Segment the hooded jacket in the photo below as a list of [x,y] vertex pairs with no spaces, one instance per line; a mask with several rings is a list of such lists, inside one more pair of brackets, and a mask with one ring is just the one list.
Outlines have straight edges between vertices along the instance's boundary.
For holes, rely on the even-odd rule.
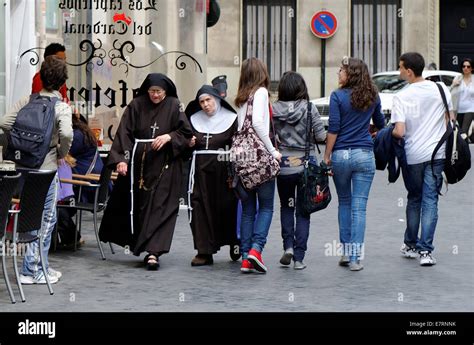
[[[285,149],[301,151],[305,151],[307,124],[307,100],[298,100],[296,101],[278,101],[273,104],[273,117],[276,135],[279,146],[281,149]],[[312,145],[317,141],[324,141],[326,137],[326,133],[318,111],[314,104],[312,103],[311,108],[313,136],[311,140]]]

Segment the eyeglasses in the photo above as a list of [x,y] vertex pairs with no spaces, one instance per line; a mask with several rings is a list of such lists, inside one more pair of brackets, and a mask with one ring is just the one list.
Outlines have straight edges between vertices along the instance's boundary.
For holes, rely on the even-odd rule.
[[160,90],[156,90],[150,89],[152,90],[148,90],[148,93],[151,95],[155,94],[160,95],[164,93],[165,93],[165,91],[161,89]]
[[462,68],[472,68],[472,66],[468,65],[463,65]]

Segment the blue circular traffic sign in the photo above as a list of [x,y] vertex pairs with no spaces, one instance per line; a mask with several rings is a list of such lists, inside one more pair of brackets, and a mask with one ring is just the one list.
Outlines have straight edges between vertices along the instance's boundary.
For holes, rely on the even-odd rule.
[[337,30],[337,20],[334,14],[328,11],[321,11],[314,14],[311,20],[311,30],[315,36],[324,39],[328,38],[334,35]]

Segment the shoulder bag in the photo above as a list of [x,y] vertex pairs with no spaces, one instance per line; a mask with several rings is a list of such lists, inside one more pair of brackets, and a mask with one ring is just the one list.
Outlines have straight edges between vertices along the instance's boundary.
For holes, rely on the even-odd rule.
[[[329,187],[329,173],[330,169],[322,160],[319,165],[309,160],[312,129],[312,125],[311,102],[308,101],[307,118],[306,143],[305,148],[304,170],[301,174],[301,180],[302,196],[300,203],[302,210],[308,214],[324,209],[328,206],[331,200],[331,195]],[[316,142],[317,149],[320,154],[321,152]]]
[[251,124],[252,124],[253,95],[250,95],[248,102],[246,116],[241,130],[236,132],[233,137],[230,156],[234,166],[235,172],[240,178],[243,185],[247,190],[251,190],[272,179],[280,172],[280,167],[279,163],[269,152],[262,141],[258,136]]

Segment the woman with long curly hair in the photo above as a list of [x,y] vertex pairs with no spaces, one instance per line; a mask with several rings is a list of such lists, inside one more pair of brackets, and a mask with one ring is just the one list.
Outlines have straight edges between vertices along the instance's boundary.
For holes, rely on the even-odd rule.
[[339,88],[331,94],[329,120],[326,149],[324,157],[326,164],[332,165],[333,177],[339,201],[338,216],[340,242],[343,250],[343,254],[339,262],[340,266],[349,266],[351,271],[359,271],[364,267],[360,262],[364,253],[364,237],[366,221],[366,207],[370,189],[375,172],[375,162],[373,150],[373,143],[369,129],[371,119],[376,127],[380,129],[385,126],[384,116],[381,111],[381,104],[376,87],[370,77],[367,66],[361,59],[344,57],[339,72]]

